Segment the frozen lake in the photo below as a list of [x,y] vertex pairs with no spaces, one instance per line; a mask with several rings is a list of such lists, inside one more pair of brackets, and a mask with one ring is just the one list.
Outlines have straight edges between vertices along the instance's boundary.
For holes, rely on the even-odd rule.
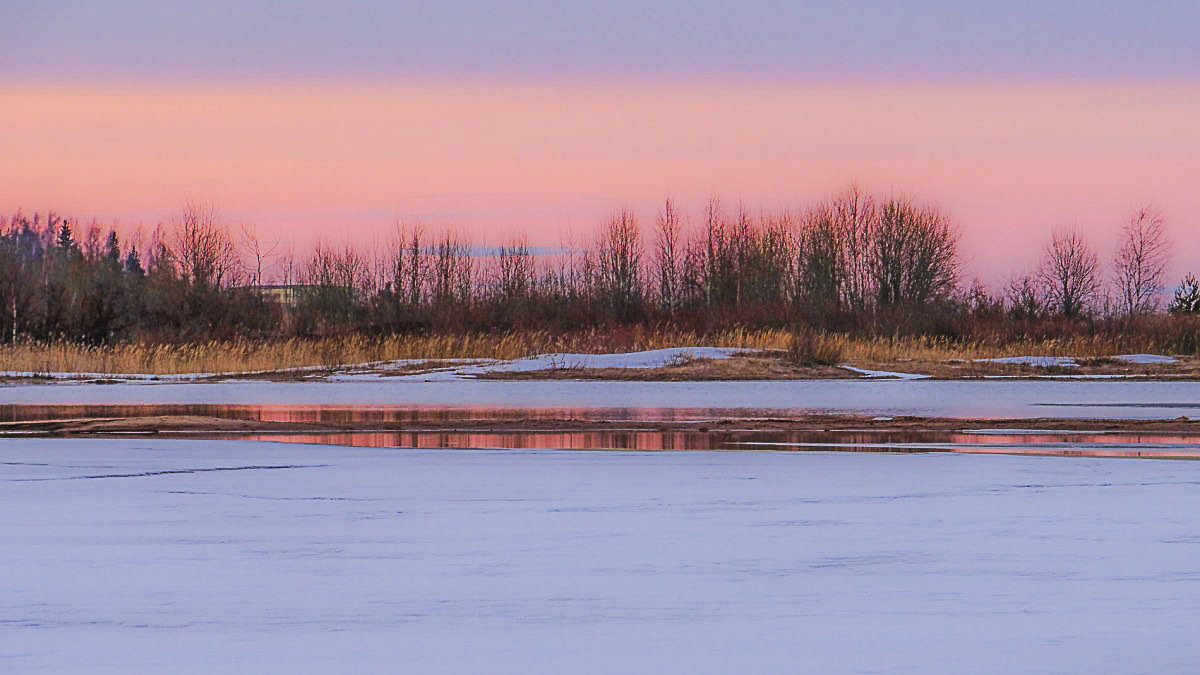
[[1200,617],[1200,462],[930,454],[899,455],[753,452],[617,452],[404,450],[225,441],[25,439],[0,441],[3,565],[0,581],[0,672],[832,672],[1193,671],[1200,655],[1193,633]]
[[348,382],[287,382],[243,381],[219,383],[149,384],[53,384],[0,386],[0,404],[207,404],[380,405],[511,409],[566,408],[743,409],[956,417],[1023,418],[1151,418],[1200,417],[1200,382],[1123,380],[924,380],[890,381],[848,380],[716,382],[514,381],[463,380],[444,382],[420,382],[384,379]]

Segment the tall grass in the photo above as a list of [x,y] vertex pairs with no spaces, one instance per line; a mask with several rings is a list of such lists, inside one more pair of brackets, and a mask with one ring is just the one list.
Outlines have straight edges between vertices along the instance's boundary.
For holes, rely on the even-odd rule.
[[24,342],[0,346],[0,363],[6,371],[41,373],[131,373],[160,374],[267,371],[301,367],[337,366],[409,358],[445,359],[454,358],[482,358],[511,359],[547,352],[607,353],[653,349],[675,346],[698,346],[713,345],[766,349],[786,347],[789,334],[778,330],[733,329],[707,334],[671,329],[618,328],[611,330],[597,329],[557,334],[543,331],[514,331],[490,334],[399,335],[377,338],[356,335],[310,339],[295,338],[263,341],[237,340],[174,345],[130,343],[107,346],[92,346],[66,342]]
[[784,351],[819,347],[818,358],[804,358],[811,362],[890,363],[909,361],[938,361],[1024,355],[1094,357],[1134,351],[1153,351],[1154,343],[1121,335],[1087,335],[1039,340],[1025,339],[999,343],[988,340],[955,340],[939,337],[854,337],[844,334],[823,333],[809,338],[799,346],[789,330],[738,328],[707,332],[668,327],[620,326],[559,333],[537,330],[463,334],[397,335],[376,338],[358,335],[305,339],[215,341],[178,345],[131,343],[95,347],[67,342],[21,342],[0,346],[0,368],[7,371],[53,373],[165,374],[270,371],[304,367],[333,367],[406,358],[423,359],[477,358],[511,359],[549,352],[608,353],[691,346],[722,346]]

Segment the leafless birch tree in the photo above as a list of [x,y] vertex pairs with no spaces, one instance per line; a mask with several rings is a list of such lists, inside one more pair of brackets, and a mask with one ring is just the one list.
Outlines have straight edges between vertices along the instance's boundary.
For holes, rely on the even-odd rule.
[[655,263],[658,279],[659,302],[666,311],[672,311],[678,307],[680,299],[680,236],[681,224],[678,212],[672,200],[667,199],[656,220]]
[[243,224],[240,230],[241,244],[249,259],[245,264],[246,269],[250,277],[249,284],[257,286],[263,284],[263,271],[264,263],[274,256],[280,245],[278,240],[267,243],[262,242],[253,227]]
[[871,269],[879,306],[918,306],[949,295],[956,287],[959,275],[958,232],[942,213],[931,207],[919,207],[904,199],[892,199],[882,204],[871,241]]
[[1037,274],[1048,301],[1063,317],[1074,318],[1081,316],[1096,297],[1100,287],[1098,256],[1077,231],[1059,231],[1054,234],[1045,251],[1043,262]]
[[1159,294],[1163,291],[1165,270],[1168,261],[1169,245],[1164,228],[1164,221],[1160,214],[1147,207],[1138,208],[1122,228],[1120,242],[1113,261],[1115,289],[1121,311],[1128,317],[1152,311],[1157,307]]
[[836,197],[831,204],[831,216],[839,235],[844,270],[842,274],[842,293],[845,307],[858,312],[866,310],[872,294],[871,281],[870,247],[877,215],[874,199],[853,184],[849,189]]
[[171,251],[181,277],[195,287],[209,289],[221,288],[233,282],[237,267],[237,253],[228,229],[217,222],[215,206],[188,201],[175,228]]
[[614,317],[623,320],[629,318],[640,305],[642,298],[641,268],[642,252],[641,238],[636,217],[630,210],[622,209],[606,225],[595,248],[595,289],[602,303],[607,304]]

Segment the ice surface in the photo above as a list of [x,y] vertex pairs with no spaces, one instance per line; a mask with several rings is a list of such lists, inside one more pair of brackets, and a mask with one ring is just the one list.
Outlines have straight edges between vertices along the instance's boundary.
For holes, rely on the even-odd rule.
[[1200,619],[1200,538],[1195,519],[1200,468],[1196,462],[978,456],[793,453],[644,453],[532,451],[408,451],[236,442],[56,439],[0,441],[3,563],[0,585],[0,668],[6,672],[275,672],[716,673],[743,672],[1185,672],[1200,658],[1193,630]]
[[918,380],[870,379],[787,381],[632,382],[612,381],[512,381],[458,380],[443,382],[400,381],[388,378],[364,382],[281,382],[251,381],[141,385],[61,384],[50,386],[0,386],[0,404],[208,404],[387,405],[513,409],[532,408],[665,408],[736,409],[901,416],[1020,418],[1038,417],[1156,419],[1200,415],[1200,382],[1131,380],[1064,381],[1046,380]]

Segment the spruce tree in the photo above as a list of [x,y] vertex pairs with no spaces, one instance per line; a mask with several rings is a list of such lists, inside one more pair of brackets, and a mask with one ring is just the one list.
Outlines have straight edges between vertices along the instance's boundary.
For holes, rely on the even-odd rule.
[[1175,291],[1173,300],[1169,308],[1170,314],[1193,314],[1200,313],[1200,283],[1195,276],[1189,273]]

